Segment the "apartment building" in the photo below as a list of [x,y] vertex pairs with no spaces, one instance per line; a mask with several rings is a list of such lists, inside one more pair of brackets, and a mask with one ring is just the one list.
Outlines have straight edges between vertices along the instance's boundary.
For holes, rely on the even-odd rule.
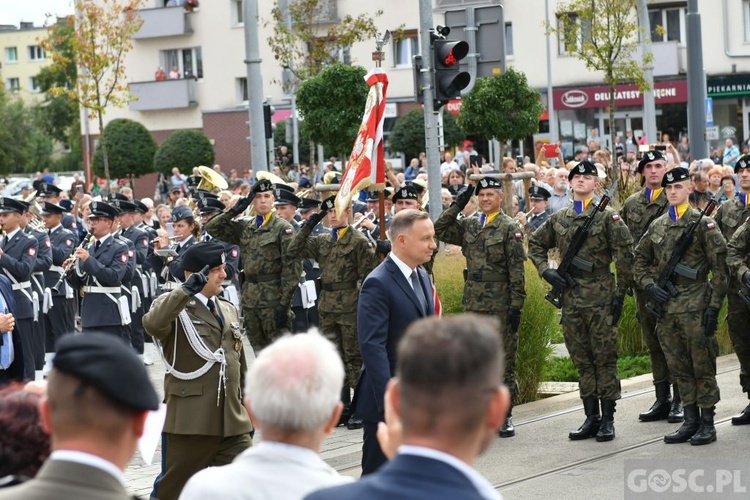
[[33,23],[21,22],[19,27],[12,25],[0,25],[0,73],[6,91],[20,97],[29,102],[43,99],[36,76],[43,67],[49,63],[44,50],[39,44],[39,40],[46,37],[46,27],[34,27]]

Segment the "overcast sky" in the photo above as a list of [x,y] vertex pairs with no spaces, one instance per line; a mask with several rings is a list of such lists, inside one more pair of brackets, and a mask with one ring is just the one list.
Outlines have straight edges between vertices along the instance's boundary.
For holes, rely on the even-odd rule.
[[35,26],[43,26],[48,12],[57,16],[72,15],[74,11],[73,0],[0,0],[0,24],[10,24],[18,26],[20,21],[32,21]]

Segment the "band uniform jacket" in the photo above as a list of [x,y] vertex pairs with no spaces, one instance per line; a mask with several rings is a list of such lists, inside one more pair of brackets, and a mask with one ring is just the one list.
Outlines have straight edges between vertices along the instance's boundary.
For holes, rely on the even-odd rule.
[[525,227],[527,229],[531,232],[533,232],[541,226],[545,222],[549,219],[549,214],[545,211],[538,214],[531,214],[527,219],[527,223]]
[[24,232],[33,236],[37,241],[38,246],[37,259],[33,271],[31,280],[32,284],[32,290],[37,291],[40,309],[41,311],[45,286],[50,287],[54,284],[47,284],[43,273],[48,270],[52,264],[51,243],[47,232],[34,229],[29,225],[24,228]]
[[213,297],[223,319],[223,328],[205,305],[198,299],[187,295],[182,288],[178,288],[160,296],[154,302],[150,311],[143,316],[143,324],[147,333],[161,342],[166,360],[181,372],[192,372],[202,367],[207,362],[197,355],[190,345],[180,321],[177,316],[184,309],[193,325],[211,352],[223,346],[226,362],[226,384],[220,388],[219,378],[220,364],[216,363],[202,376],[193,380],[181,380],[169,373],[165,374],[164,387],[167,410],[164,432],[176,434],[187,434],[221,436],[233,436],[248,432],[253,428],[242,402],[242,389],[247,368],[240,327],[236,308],[228,301],[220,297]]
[[[184,280],[184,269],[182,266],[181,255],[191,246],[197,242],[196,238],[191,235],[181,244],[174,245],[173,249],[179,254],[168,262],[163,258],[155,254],[151,256],[150,261],[154,270],[160,278],[160,282],[168,281],[182,283]],[[165,267],[169,269],[169,274],[164,278],[162,274]]]
[[2,249],[4,253],[0,257],[0,267],[13,285],[29,282],[28,286],[13,290],[14,297],[16,302],[16,319],[28,319],[33,318],[33,310],[32,291],[30,280],[36,264],[38,249],[38,243],[35,238],[19,229]]
[[[95,249],[95,241],[91,241],[88,246],[89,258],[84,262],[78,261],[75,271],[68,274],[68,281],[75,288],[90,286],[115,287],[119,290],[108,294],[116,299],[120,297],[120,288],[128,268],[128,247],[110,234],[97,251]],[[84,290],[84,295],[81,305],[80,315],[83,328],[95,328],[99,326],[121,326],[121,318],[118,304],[104,293],[91,293]]]
[[[61,223],[64,228],[72,232],[74,235],[78,235],[78,223],[73,215],[69,213],[64,213],[62,216]],[[83,241],[82,239],[76,241],[76,247],[79,241]]]
[[[75,246],[75,237],[72,232],[66,229],[60,225],[51,231],[49,237],[51,248],[51,254],[52,262],[51,268],[44,271],[44,277],[46,285],[51,288],[58,282],[61,272],[57,269],[53,270],[52,267],[60,268],[65,260],[69,258],[74,250]],[[52,292],[52,296],[65,296],[65,286],[60,286],[58,293]]]

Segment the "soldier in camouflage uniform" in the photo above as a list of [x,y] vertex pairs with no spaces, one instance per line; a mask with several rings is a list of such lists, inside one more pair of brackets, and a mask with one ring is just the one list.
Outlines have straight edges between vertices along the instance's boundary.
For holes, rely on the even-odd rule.
[[[292,239],[294,231],[291,225],[273,214],[274,190],[273,184],[267,180],[260,180],[253,186],[250,196],[242,198],[230,209],[210,220],[206,225],[206,230],[211,236],[228,243],[239,245],[244,275],[241,299],[246,333],[254,350],[258,352],[271,343],[284,332],[291,331],[291,314],[290,307],[293,293],[298,284],[302,268],[300,260],[288,257],[287,248]],[[251,202],[257,214],[253,219],[232,220],[247,209]]]
[[[649,351],[656,396],[656,400],[648,411],[639,414],[639,420],[646,422],[666,419],[671,423],[682,422],[684,415],[678,385],[671,378],[665,356],[658,339],[656,328],[656,319],[646,308],[648,297],[644,290],[636,287],[634,291],[636,302],[636,316],[641,328],[644,341]],[[668,168],[666,160],[660,151],[654,150],[645,154],[638,164],[637,171],[645,180],[644,188],[630,196],[623,205],[620,215],[630,231],[634,244],[639,241],[651,223],[659,216],[666,212],[668,204],[661,182]],[[674,399],[671,398],[670,381],[673,385]]]
[[679,263],[680,267],[670,279],[678,294],[674,296],[657,284],[656,280],[674,252],[676,243],[688,226],[700,217],[700,212],[689,207],[688,197],[692,188],[687,168],[677,167],[667,172],[662,182],[670,205],[668,212],[654,221],[636,247],[634,270],[636,282],[648,294],[651,304],[664,312],[656,321],[659,340],[666,357],[670,372],[679,385],[684,407],[684,423],[678,430],[665,436],[665,443],[679,443],[689,441],[695,446],[715,442],[714,411],[720,395],[715,375],[718,344],[715,336],[719,313],[727,287],[726,243],[712,218],[705,216],[699,222],[690,244]]
[[[458,194],[454,204],[440,215],[435,224],[436,238],[447,243],[460,246],[466,259],[465,281],[462,304],[465,311],[497,316],[500,320],[500,333],[505,353],[505,369],[504,380],[510,389],[512,396],[516,396],[518,389],[515,374],[515,367],[518,344],[518,332],[525,295],[524,263],[526,258],[523,243],[523,234],[517,223],[501,211],[503,199],[502,184],[498,179],[486,177],[479,181],[475,191],[483,214],[478,218],[457,218],[475,192],[474,185],[465,186]],[[500,433],[501,438],[515,435],[511,407]]]
[[[574,167],[569,174],[573,195],[573,204],[553,214],[550,219],[532,234],[529,241],[529,255],[542,278],[562,290],[562,329],[568,351],[579,373],[579,389],[587,418],[579,429],[569,434],[569,439],[578,440],[596,436],[596,441],[608,441],[614,439],[615,433],[613,422],[616,402],[620,397],[620,383],[617,372],[617,326],[626,290],[632,285],[632,240],[627,227],[616,212],[609,207],[596,212],[588,236],[577,254],[578,264],[571,267],[570,274],[577,285],[570,287],[566,279],[548,264],[548,251],[555,247],[564,256],[577,230],[597,208],[593,202],[594,192],[600,185],[597,169],[590,161],[583,161]],[[618,283],[610,270],[613,258],[616,264]],[[601,418],[598,410],[601,402]]]
[[[320,316],[320,327],[323,334],[336,344],[346,368],[346,379],[342,392],[342,397],[347,415],[350,401],[350,390],[356,387],[362,363],[358,342],[356,325],[359,290],[362,280],[377,266],[378,261],[373,247],[365,235],[346,224],[352,208],[347,209],[340,219],[336,215],[334,204],[335,195],[324,200],[320,212],[310,216],[293,239],[287,250],[291,258],[311,258],[319,262],[321,274],[321,293],[318,305]],[[331,233],[311,237],[312,230],[326,215],[332,229]],[[362,421],[351,416],[347,420],[347,429],[362,429]]]
[[[727,319],[730,338],[741,367],[739,378],[742,389],[750,397],[750,338],[747,334],[747,329],[750,322],[750,305],[737,293],[742,287],[742,274],[737,273],[742,264],[736,255],[733,263],[728,256],[728,263],[733,272],[730,273],[727,300],[728,304]],[[734,169],[739,182],[740,190],[739,195],[723,203],[714,217],[725,239],[729,242],[742,225],[744,221],[750,217],[750,155],[743,155],[736,163]],[[745,425],[750,424],[750,405],[738,415],[732,418],[732,425]],[[732,252],[731,245],[728,253]],[[741,256],[746,257],[746,253]]]

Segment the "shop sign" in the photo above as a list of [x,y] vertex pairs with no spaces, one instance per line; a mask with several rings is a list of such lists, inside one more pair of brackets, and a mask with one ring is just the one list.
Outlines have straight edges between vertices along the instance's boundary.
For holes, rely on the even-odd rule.
[[738,74],[734,75],[718,76],[707,78],[707,96],[716,98],[744,96],[750,95],[750,74]]
[[[600,86],[569,89],[553,89],[553,96],[556,109],[606,108],[609,104],[610,96],[610,87]],[[656,104],[677,103],[687,102],[687,80],[678,81],[660,82],[655,83],[654,94]],[[643,94],[636,85],[617,85],[614,97],[616,106],[638,106],[643,104]]]

